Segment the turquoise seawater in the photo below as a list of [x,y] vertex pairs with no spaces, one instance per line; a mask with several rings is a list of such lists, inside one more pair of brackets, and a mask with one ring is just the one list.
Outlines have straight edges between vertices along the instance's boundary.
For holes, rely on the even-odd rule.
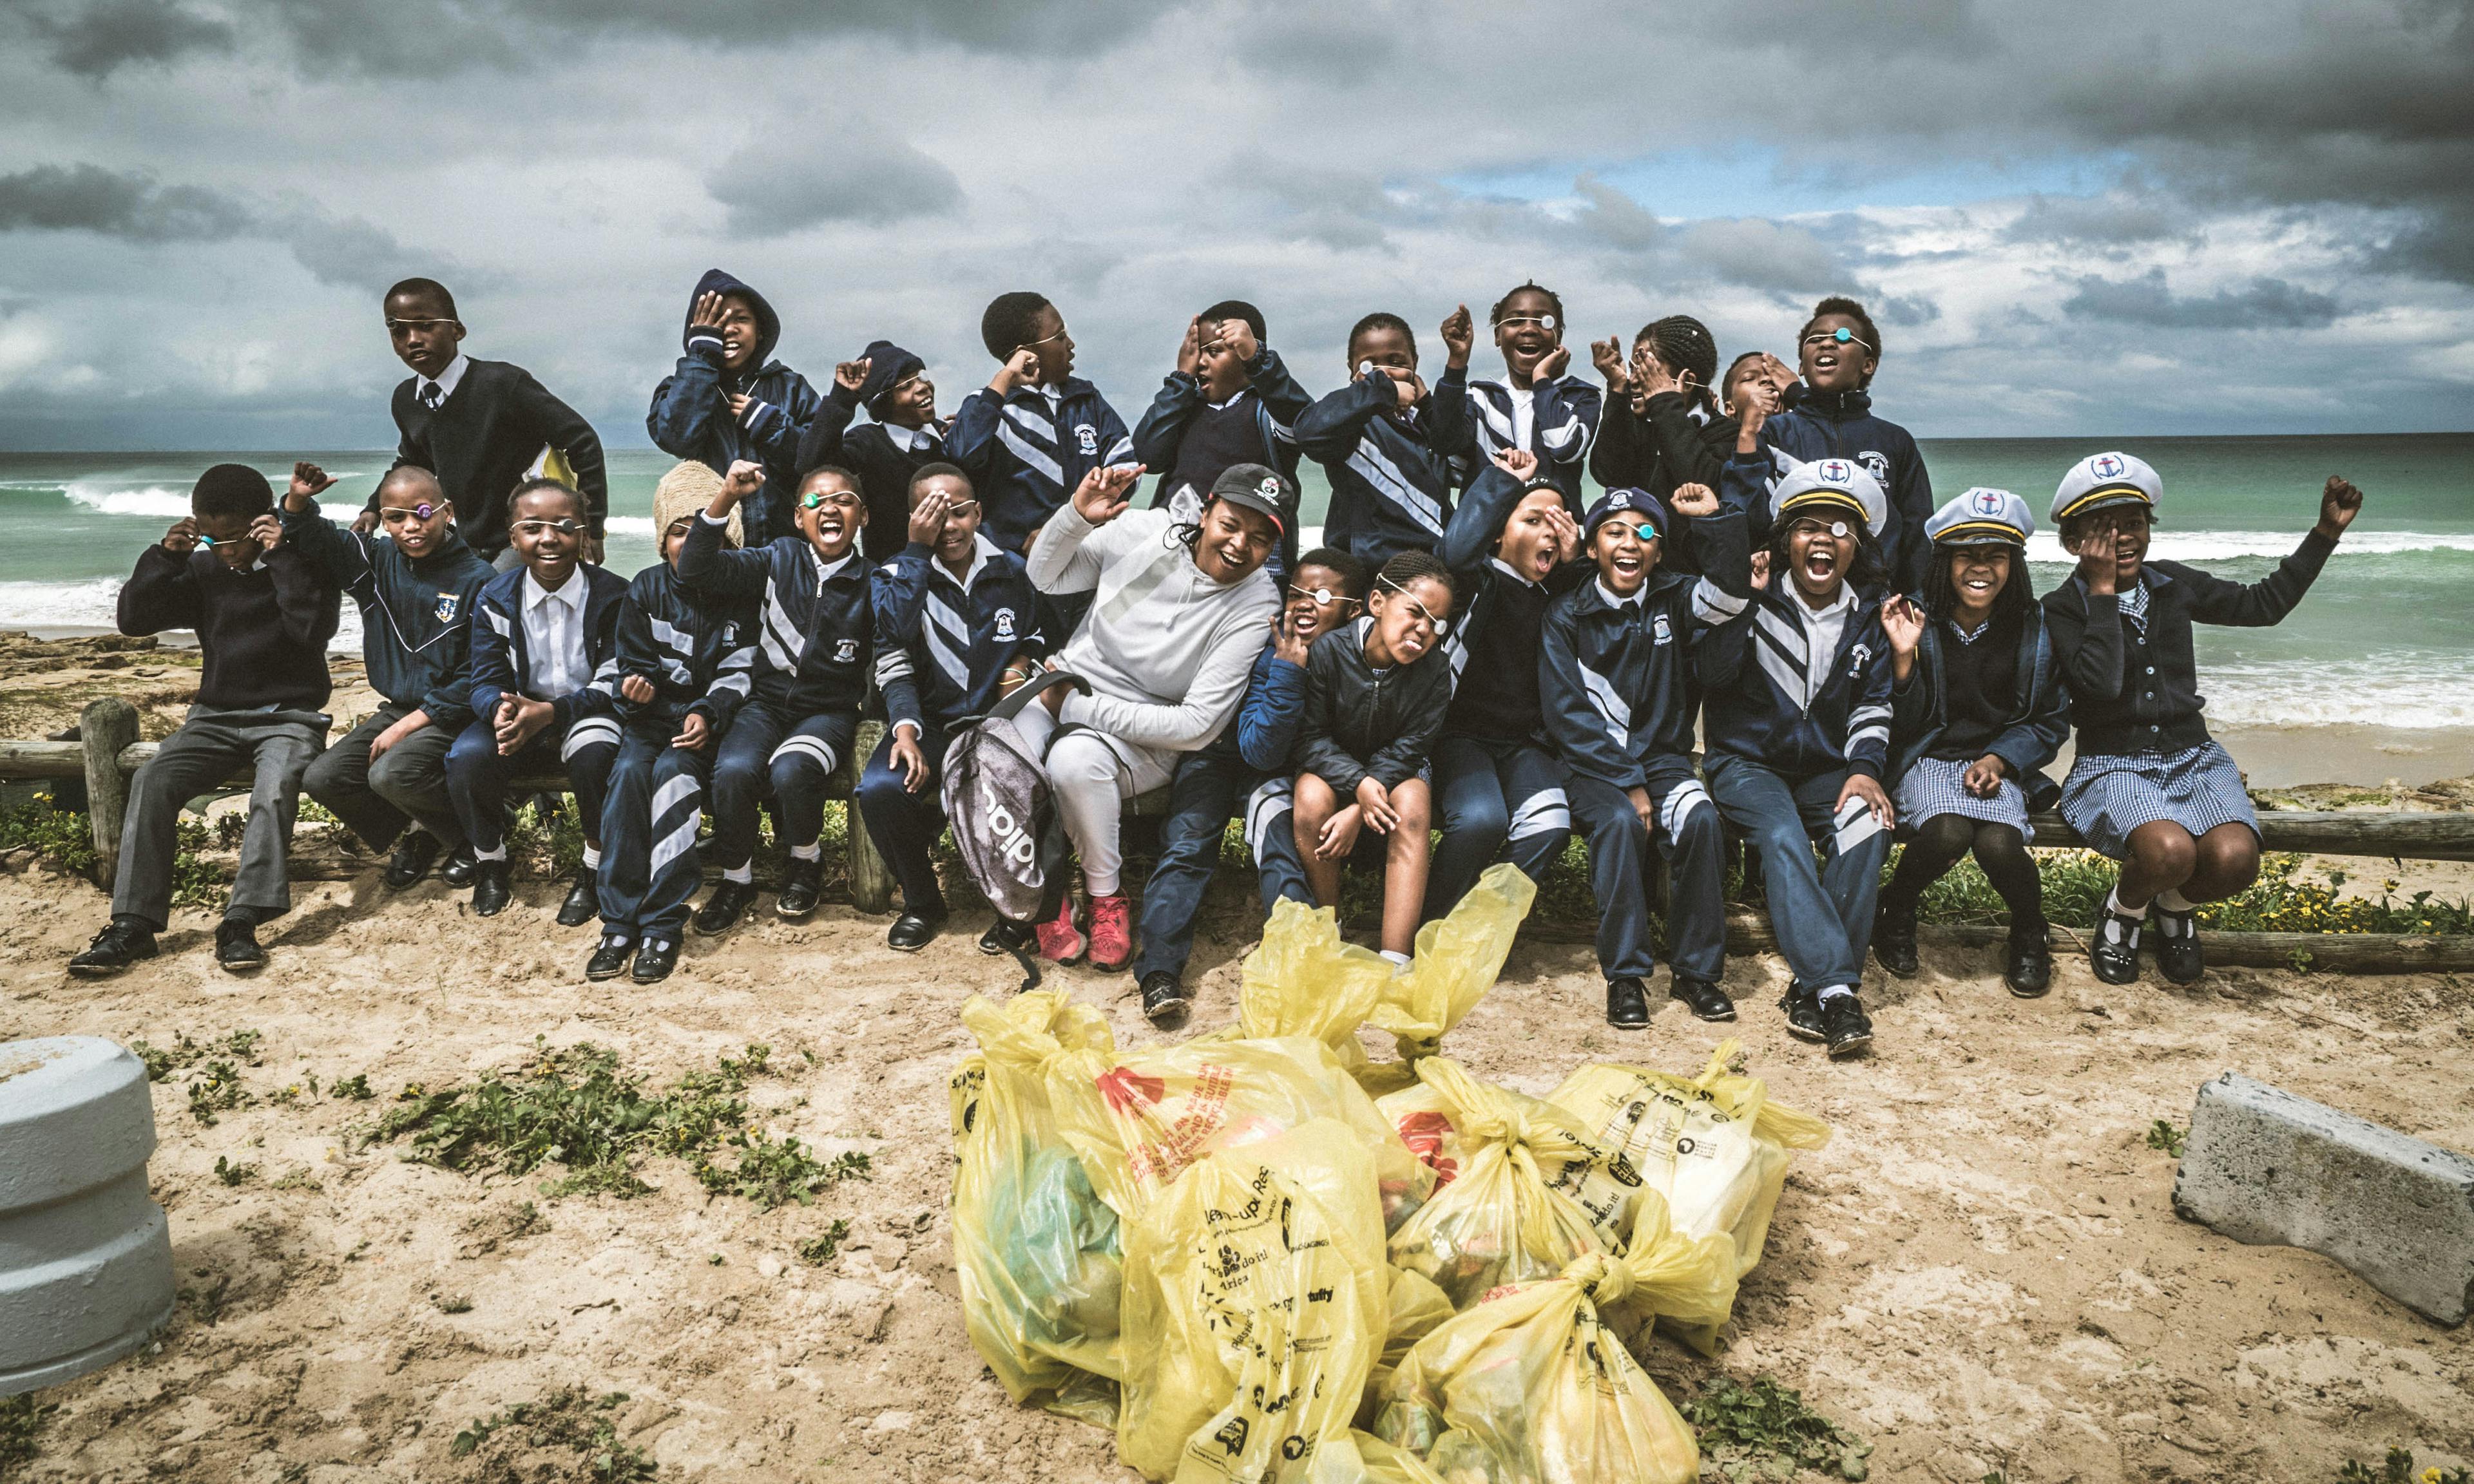
[[[2041,514],[2061,473],[2077,458],[2110,445],[2140,455],[2160,469],[2167,491],[2153,551],[2243,581],[2263,576],[2315,520],[2319,487],[2330,473],[2342,473],[2366,490],[2367,507],[2302,609],[2274,630],[2203,630],[2200,658],[2212,715],[2220,725],[2291,726],[2346,723],[2401,728],[2474,728],[2474,434],[2344,437],[1925,440],[1923,449],[1936,491],[1945,498],[1977,483],[2014,490]],[[117,586],[140,548],[186,512],[187,488],[205,466],[232,458],[257,466],[279,483],[295,457],[310,457],[344,479],[338,493],[357,502],[390,462],[383,451],[0,454],[0,628],[109,627]],[[650,492],[670,459],[655,450],[614,451],[610,563],[629,573],[651,561]],[[2066,575],[2058,546],[2043,535],[2030,551],[2039,590]],[[1303,481],[1307,522],[1320,521],[1328,494],[1319,471],[1309,465]]]

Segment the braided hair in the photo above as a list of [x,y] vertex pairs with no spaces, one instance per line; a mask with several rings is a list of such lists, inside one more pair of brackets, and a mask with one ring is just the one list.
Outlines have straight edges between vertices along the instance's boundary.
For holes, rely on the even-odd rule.
[[1696,319],[1686,315],[1672,315],[1644,326],[1636,338],[1636,346],[1646,346],[1661,364],[1687,381],[1687,396],[1709,416],[1716,416],[1716,400],[1713,382],[1717,368],[1717,348],[1709,328]]

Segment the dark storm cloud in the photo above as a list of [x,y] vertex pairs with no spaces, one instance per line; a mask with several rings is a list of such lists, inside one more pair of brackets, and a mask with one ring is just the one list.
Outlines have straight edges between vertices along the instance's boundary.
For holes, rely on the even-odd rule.
[[2335,322],[2341,310],[2334,299],[2273,277],[2256,277],[2242,289],[2221,289],[2210,296],[2177,297],[2171,292],[2163,270],[2158,267],[2136,278],[2116,281],[2091,275],[2078,278],[2076,291],[2062,304],[2063,313],[2074,319],[2118,321],[2164,327],[2207,329],[2321,328]]
[[141,172],[115,172],[91,164],[43,165],[0,178],[0,230],[79,230],[149,242],[222,240],[239,235],[251,227],[255,214],[242,203],[211,189],[182,185],[162,186]]
[[965,200],[959,183],[947,166],[907,143],[876,135],[872,131],[843,129],[826,148],[810,130],[787,127],[771,130],[726,159],[706,181],[708,193],[727,209],[730,232],[742,237],[777,236],[830,223],[856,223],[879,226],[957,211]]
[[200,14],[169,0],[100,0],[94,4],[60,11],[31,11],[25,16],[34,33],[44,39],[55,61],[66,72],[99,80],[125,66],[170,63],[195,52],[230,52],[234,41],[233,29],[223,20]]
[[2074,245],[2104,250],[2135,247],[2187,234],[2193,224],[2194,214],[2185,206],[2153,194],[2129,195],[2118,192],[2083,197],[2037,194],[2004,234],[2013,242]]
[[1686,260],[1707,270],[1721,281],[1768,292],[1789,300],[1848,286],[1849,273],[1831,248],[1803,227],[1761,218],[1708,219],[1690,224],[1678,233],[1678,251]]

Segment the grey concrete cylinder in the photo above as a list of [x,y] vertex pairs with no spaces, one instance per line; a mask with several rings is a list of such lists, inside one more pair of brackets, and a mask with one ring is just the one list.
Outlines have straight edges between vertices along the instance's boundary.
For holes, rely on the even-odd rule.
[[145,1344],[171,1317],[175,1285],[167,1219],[150,1195],[146,1162],[156,1143],[152,1099],[144,1065],[109,1040],[80,1035],[0,1043],[0,1397],[54,1385],[104,1366]]

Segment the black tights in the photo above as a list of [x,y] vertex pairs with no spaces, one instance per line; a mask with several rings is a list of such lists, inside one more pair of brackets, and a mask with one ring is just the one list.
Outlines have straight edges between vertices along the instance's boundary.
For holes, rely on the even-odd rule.
[[1979,821],[1954,813],[1943,813],[1928,819],[1905,848],[1900,863],[1882,895],[1883,903],[1899,912],[1912,911],[1926,888],[1942,876],[1972,848],[1979,866],[2008,908],[2013,927],[2045,923],[2039,872],[2021,831],[2006,825]]

